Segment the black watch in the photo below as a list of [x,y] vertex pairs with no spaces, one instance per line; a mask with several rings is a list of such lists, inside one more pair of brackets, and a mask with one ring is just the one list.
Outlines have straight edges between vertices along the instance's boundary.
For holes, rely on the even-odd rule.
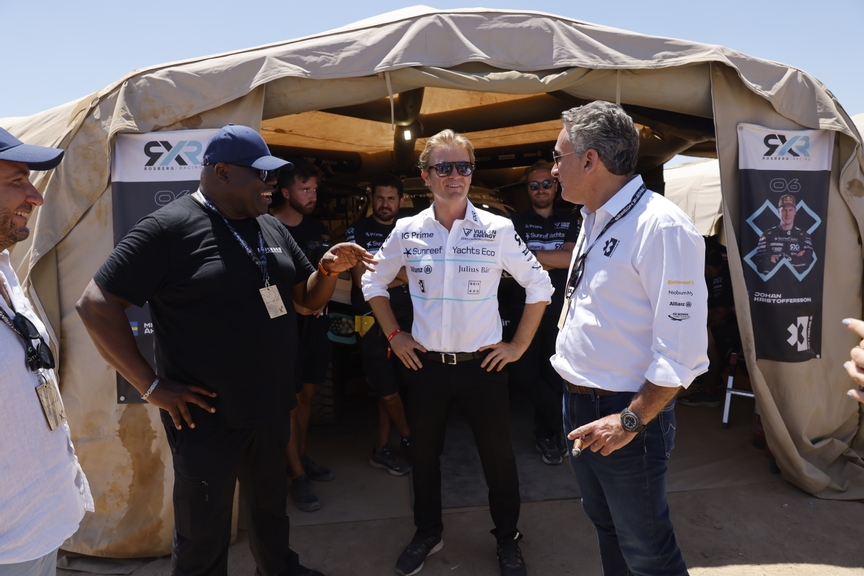
[[625,431],[640,434],[646,427],[635,413],[628,408],[626,408],[620,412],[621,424]]

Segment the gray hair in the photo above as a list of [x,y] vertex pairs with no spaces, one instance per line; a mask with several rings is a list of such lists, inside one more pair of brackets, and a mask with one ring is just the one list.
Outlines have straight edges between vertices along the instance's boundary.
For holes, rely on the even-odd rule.
[[602,101],[596,101],[565,111],[562,115],[563,123],[576,154],[581,156],[589,149],[595,150],[603,164],[610,173],[620,176],[627,176],[634,172],[638,158],[639,142],[639,135],[632,120],[620,105]]

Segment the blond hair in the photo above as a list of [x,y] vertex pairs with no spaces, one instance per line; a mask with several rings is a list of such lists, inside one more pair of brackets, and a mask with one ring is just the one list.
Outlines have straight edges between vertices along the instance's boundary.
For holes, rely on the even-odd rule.
[[427,140],[425,147],[419,158],[419,168],[425,172],[429,167],[429,162],[432,151],[438,148],[448,147],[453,148],[461,148],[467,151],[469,156],[470,162],[473,164],[475,160],[473,144],[465,136],[450,129],[445,129]]

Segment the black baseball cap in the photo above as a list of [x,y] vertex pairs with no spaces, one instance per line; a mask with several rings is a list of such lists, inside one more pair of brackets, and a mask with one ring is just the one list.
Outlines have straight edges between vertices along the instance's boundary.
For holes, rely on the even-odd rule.
[[211,137],[205,149],[203,157],[203,166],[214,165],[220,162],[251,167],[260,170],[292,169],[293,165],[288,161],[272,156],[267,145],[258,132],[246,126],[229,124]]
[[20,162],[26,164],[30,170],[48,170],[57,166],[62,160],[64,153],[62,149],[25,144],[0,127],[0,161]]

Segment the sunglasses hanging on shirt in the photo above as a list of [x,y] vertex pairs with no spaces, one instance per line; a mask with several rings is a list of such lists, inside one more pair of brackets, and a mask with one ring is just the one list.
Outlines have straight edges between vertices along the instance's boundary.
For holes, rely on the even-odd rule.
[[[26,360],[27,366],[32,372],[36,372],[42,369],[53,369],[55,366],[55,360],[52,351],[31,321],[20,313],[16,313],[14,317],[10,319],[4,309],[0,308],[0,318],[25,342]],[[37,346],[33,346],[34,341],[38,341]]]

